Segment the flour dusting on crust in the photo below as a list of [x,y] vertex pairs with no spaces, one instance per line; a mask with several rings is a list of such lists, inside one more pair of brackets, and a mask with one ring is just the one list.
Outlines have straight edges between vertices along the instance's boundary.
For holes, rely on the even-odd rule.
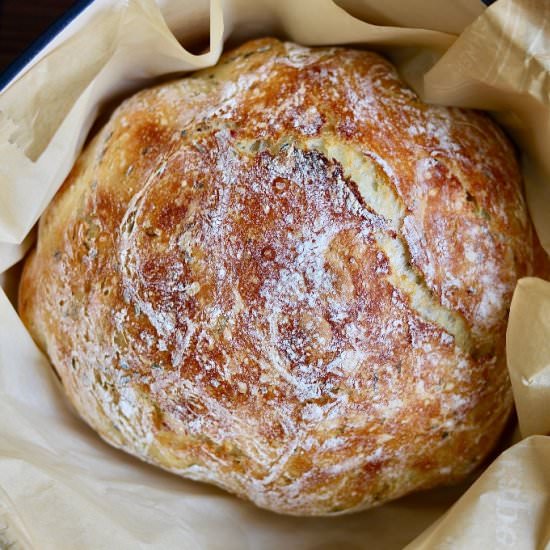
[[516,280],[532,270],[531,230],[521,194],[519,170],[511,147],[491,120],[476,112],[425,105],[400,80],[391,65],[377,54],[336,48],[311,49],[267,39],[248,43],[222,57],[218,65],[181,80],[144,91],[125,101],[89,146],[41,221],[38,247],[25,270],[21,293],[21,316],[50,357],[80,415],[109,442],[159,466],[188,477],[217,484],[268,509],[290,514],[336,514],[376,505],[412,491],[460,480],[492,449],[513,404],[503,356],[507,311]]

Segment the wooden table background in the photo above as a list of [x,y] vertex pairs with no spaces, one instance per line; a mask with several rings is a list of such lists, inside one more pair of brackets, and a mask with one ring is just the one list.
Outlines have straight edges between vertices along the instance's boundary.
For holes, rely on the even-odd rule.
[[65,12],[76,3],[75,0],[0,0],[0,73],[37,38],[57,19]]

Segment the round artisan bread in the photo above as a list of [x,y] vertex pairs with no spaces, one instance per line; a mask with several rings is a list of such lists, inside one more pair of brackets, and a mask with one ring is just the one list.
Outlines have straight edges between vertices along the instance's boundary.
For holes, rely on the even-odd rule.
[[533,271],[533,235],[522,196],[520,175],[513,148],[498,127],[480,112],[426,105],[399,78],[392,66],[378,54],[341,48],[310,49],[272,39],[249,42],[223,56],[216,67],[141,92],[126,100],[85,150],[41,220],[37,247],[26,263],[20,289],[20,313],[31,334],[48,355],[78,413],[109,443],[158,466],[192,479],[211,482],[268,509],[288,514],[321,515],[362,509],[417,490],[459,481],[491,451],[513,408],[504,352],[508,308],[517,279]]

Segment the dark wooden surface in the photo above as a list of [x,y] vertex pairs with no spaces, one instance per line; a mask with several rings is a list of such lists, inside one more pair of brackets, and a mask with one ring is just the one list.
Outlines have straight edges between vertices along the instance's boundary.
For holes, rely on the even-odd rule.
[[75,0],[0,0],[0,73],[54,22],[65,12],[76,3]]

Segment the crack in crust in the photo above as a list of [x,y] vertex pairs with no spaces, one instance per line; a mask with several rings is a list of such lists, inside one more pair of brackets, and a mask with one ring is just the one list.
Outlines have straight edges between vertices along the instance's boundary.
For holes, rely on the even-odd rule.
[[313,140],[307,144],[339,163],[349,184],[361,199],[364,205],[386,219],[389,226],[395,229],[392,234],[384,233],[377,235],[377,243],[384,252],[390,263],[391,268],[388,275],[390,282],[408,297],[411,307],[419,313],[426,322],[436,324],[452,336],[459,347],[468,354],[471,350],[472,344],[469,329],[460,313],[444,307],[440,303],[437,295],[429,286],[422,272],[411,264],[412,255],[407,242],[402,233],[405,216],[405,207],[389,177],[375,159],[370,158],[368,152],[362,153],[352,146],[340,143],[334,134],[323,135],[319,138]]

